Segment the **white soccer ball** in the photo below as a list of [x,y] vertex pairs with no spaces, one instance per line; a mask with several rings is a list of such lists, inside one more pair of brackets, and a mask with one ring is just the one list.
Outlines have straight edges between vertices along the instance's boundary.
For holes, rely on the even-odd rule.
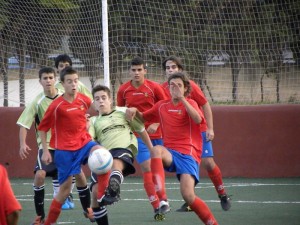
[[111,168],[113,163],[113,158],[109,150],[108,150],[104,148],[99,148],[101,149],[97,149],[90,153],[88,160],[88,165],[91,171],[98,175],[107,173]]

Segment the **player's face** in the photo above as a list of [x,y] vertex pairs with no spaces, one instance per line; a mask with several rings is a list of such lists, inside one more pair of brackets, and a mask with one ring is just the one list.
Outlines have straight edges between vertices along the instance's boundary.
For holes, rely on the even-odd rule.
[[130,68],[130,73],[132,82],[136,83],[141,84],[143,83],[145,78],[145,73],[146,75],[147,71],[144,67],[143,65],[132,65]]
[[69,62],[59,62],[58,66],[57,70],[58,68],[58,74],[60,74],[60,73],[65,67],[69,67],[70,66]]
[[183,83],[182,79],[178,78],[173,78],[175,79],[171,79],[169,84],[170,92],[170,93],[172,97],[172,99],[174,99],[176,100],[182,97],[184,97],[184,94],[187,89],[188,88],[184,87],[184,83]]
[[39,81],[40,83],[43,87],[43,89],[45,92],[53,90],[55,85],[56,80],[55,75],[54,73],[43,73],[40,80]]
[[64,77],[64,82],[62,82],[62,84],[65,90],[65,93],[69,95],[75,95],[77,93],[78,87],[78,80],[79,82],[78,74],[69,74]]
[[109,114],[111,111],[111,107],[112,103],[111,99],[106,92],[101,90],[101,91],[96,92],[94,95],[94,106],[97,111],[99,111],[100,114]]
[[174,73],[177,72],[181,71],[177,65],[174,61],[168,60],[166,63],[166,69],[165,71],[167,78]]

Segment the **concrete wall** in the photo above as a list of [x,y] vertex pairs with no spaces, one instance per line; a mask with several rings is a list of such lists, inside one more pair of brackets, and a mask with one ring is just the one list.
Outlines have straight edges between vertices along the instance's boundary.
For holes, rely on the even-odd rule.
[[[214,159],[221,169],[224,177],[300,177],[300,105],[279,105],[277,106],[213,106],[215,137],[213,145],[215,155]],[[19,142],[18,137],[19,127],[15,124],[23,109],[19,108],[0,107],[0,163],[6,165],[10,177],[32,177],[36,158],[37,148],[35,140],[35,133],[33,128],[29,131],[28,144],[32,149],[29,157],[25,160],[21,160],[19,156]],[[201,168],[201,176],[207,176],[205,171]],[[141,175],[138,164],[136,175]],[[83,169],[89,174],[87,168]]]

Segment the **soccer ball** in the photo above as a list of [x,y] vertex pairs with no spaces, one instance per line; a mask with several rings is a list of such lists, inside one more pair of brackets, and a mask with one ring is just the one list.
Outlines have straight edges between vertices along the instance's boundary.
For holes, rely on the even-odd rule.
[[113,158],[111,154],[108,149],[103,148],[99,148],[101,149],[97,149],[91,152],[88,159],[88,165],[91,171],[98,175],[107,173],[111,168],[113,163]]

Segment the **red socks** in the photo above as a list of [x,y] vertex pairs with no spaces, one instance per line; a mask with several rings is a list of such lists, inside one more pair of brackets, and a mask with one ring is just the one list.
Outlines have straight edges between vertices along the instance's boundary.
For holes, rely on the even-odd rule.
[[144,188],[147,194],[149,200],[153,208],[153,209],[157,209],[159,206],[159,199],[157,195],[155,190],[155,186],[153,182],[152,176],[152,172],[145,172],[144,174],[143,172]]
[[165,174],[163,166],[162,159],[160,158],[152,158],[151,161],[151,169],[152,173],[153,181],[155,185],[155,189],[158,196],[160,200],[166,200],[167,198],[167,196],[165,190]]
[[214,170],[208,171],[208,174],[215,187],[216,190],[219,195],[222,195],[226,193],[224,187],[224,185],[222,179],[222,175],[220,170],[218,166],[216,164],[215,167],[212,169]]
[[107,188],[110,176],[110,171],[107,172],[107,173],[99,175],[97,175],[98,186],[97,199],[100,199],[105,193],[106,188]]
[[190,206],[191,208],[198,216],[204,223],[206,225],[218,225],[218,223],[211,212],[206,203],[200,199],[197,195],[194,201]]
[[61,210],[62,204],[59,202],[54,198],[50,206],[49,213],[47,218],[44,224],[44,225],[48,225],[55,224],[60,214]]

